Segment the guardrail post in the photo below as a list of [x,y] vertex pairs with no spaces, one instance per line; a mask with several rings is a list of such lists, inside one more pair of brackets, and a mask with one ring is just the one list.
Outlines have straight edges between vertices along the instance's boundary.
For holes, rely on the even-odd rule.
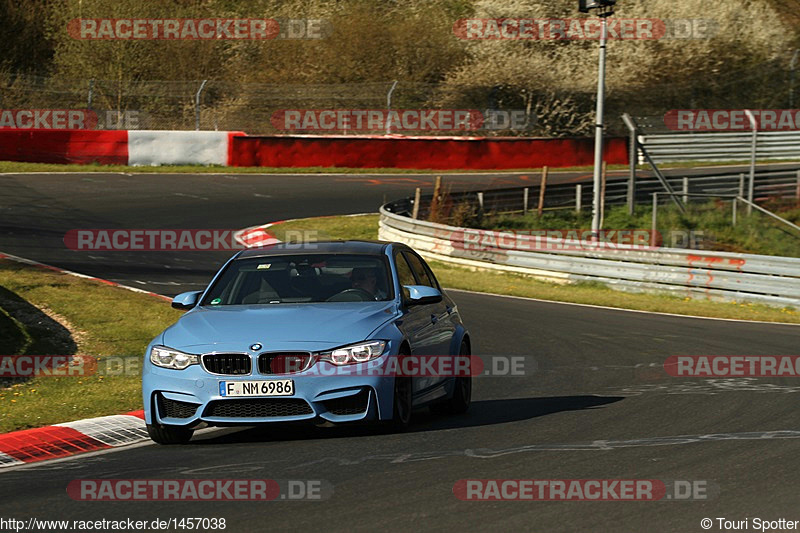
[[797,201],[800,202],[800,170],[798,170],[797,173],[797,180],[795,196]]
[[548,167],[544,166],[542,171],[542,175],[540,188],[539,195],[539,200],[537,213],[540,218],[543,213],[544,200],[545,196],[546,187],[548,172]]
[[527,215],[529,203],[529,187],[528,189],[527,187],[523,189],[523,215]]
[[652,207],[651,238],[651,246],[655,247],[656,245],[657,218],[658,196],[658,192],[654,192],[652,195]]
[[688,204],[689,198],[688,193],[689,195],[689,178],[687,177],[683,177],[682,180],[683,198],[683,202],[684,204]]
[[750,110],[744,110],[750,121],[752,129],[751,154],[750,163],[750,170],[748,192],[748,198],[747,213],[749,216],[752,212],[752,206],[754,195],[755,172],[757,151],[757,140],[758,128],[757,123],[753,114]]
[[629,215],[633,215],[635,204],[635,193],[636,167],[638,160],[638,151],[637,136],[638,134],[636,124],[629,114],[625,113],[622,118],[628,128],[630,133],[629,152],[629,175],[627,187],[627,205]]
[[483,210],[484,206],[484,193],[482,192],[478,192],[477,195],[479,205],[481,210]]
[[604,161],[602,165],[601,176],[601,182],[600,205],[600,220],[599,229],[603,229],[602,228],[604,224],[605,204],[606,190],[607,168],[607,162]]
[[744,193],[745,175],[744,173],[740,173],[739,178],[739,183],[738,196],[743,197],[744,197]]
[[576,212],[580,213],[582,209],[582,184],[577,184],[576,187]]
[[413,208],[412,211],[412,218],[417,220],[419,212],[421,193],[420,187],[416,188]]

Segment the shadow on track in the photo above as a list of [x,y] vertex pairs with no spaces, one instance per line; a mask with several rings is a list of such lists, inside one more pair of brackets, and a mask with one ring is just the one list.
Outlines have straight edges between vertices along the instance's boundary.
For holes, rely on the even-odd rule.
[[[414,433],[475,427],[517,422],[562,412],[598,408],[623,400],[625,397],[583,395],[577,396],[509,399],[474,401],[466,414],[456,416],[434,415],[426,409],[415,411],[411,427],[406,433]],[[217,434],[207,438],[197,437],[192,441],[191,445],[210,445],[261,442],[280,442],[300,440],[360,437],[381,435],[380,428],[367,424],[352,424],[329,427],[318,427],[308,423],[302,424],[273,424],[248,428],[243,430],[234,429],[221,435]]]

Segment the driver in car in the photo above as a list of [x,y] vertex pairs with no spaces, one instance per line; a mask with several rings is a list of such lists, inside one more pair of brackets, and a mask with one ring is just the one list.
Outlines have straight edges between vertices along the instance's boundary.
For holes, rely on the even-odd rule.
[[351,278],[352,288],[361,290],[367,292],[377,300],[381,300],[386,298],[387,294],[377,286],[377,277],[374,269],[368,268],[354,268],[351,274]]

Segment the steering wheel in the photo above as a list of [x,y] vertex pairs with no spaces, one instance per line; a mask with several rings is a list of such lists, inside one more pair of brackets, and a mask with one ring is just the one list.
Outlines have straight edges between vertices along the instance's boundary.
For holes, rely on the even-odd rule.
[[346,302],[369,301],[374,301],[375,297],[366,290],[358,288],[349,288],[351,289],[346,289],[330,297],[325,301],[332,302]]

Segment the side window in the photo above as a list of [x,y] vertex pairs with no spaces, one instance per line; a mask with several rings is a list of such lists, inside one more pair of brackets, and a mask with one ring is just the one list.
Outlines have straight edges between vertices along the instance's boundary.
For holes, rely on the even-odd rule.
[[415,285],[416,281],[411,269],[401,253],[397,252],[394,256],[400,285]]
[[438,288],[435,281],[424,266],[421,259],[416,254],[405,252],[404,255],[408,261],[416,277],[421,285],[423,285],[434,288]]

